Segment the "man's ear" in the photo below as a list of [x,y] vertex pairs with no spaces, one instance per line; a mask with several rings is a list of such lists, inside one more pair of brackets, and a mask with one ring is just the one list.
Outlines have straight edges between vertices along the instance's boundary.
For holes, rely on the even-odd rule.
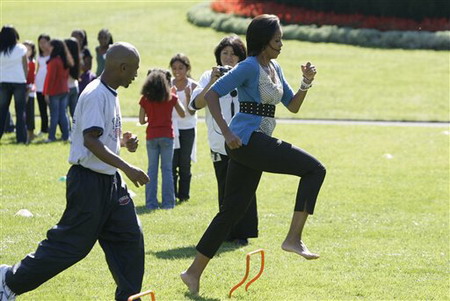
[[120,70],[122,71],[126,71],[127,65],[126,67],[126,63],[122,63],[120,66]]

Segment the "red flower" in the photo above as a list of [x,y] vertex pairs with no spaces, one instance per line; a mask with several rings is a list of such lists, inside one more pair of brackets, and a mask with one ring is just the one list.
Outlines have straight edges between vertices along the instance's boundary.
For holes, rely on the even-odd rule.
[[211,3],[211,8],[214,12],[233,14],[240,16],[252,18],[263,13],[278,15],[282,23],[291,24],[300,24],[307,25],[312,24],[319,25],[330,25],[345,26],[355,28],[369,28],[381,30],[416,30],[437,31],[450,30],[450,19],[442,18],[427,18],[419,22],[409,19],[390,17],[385,17],[367,16],[359,14],[337,14],[333,12],[323,12],[272,2],[257,2],[245,0],[216,0]]

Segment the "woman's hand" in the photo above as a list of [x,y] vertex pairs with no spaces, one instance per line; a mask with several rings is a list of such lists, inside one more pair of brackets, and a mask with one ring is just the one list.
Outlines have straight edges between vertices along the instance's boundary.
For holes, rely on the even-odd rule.
[[224,135],[225,141],[229,148],[232,149],[236,149],[241,147],[242,146],[242,142],[240,138],[238,136],[234,135],[234,133],[230,131],[229,131],[225,134]]
[[303,77],[310,82],[312,82],[317,72],[316,69],[316,67],[309,62],[307,62],[306,65],[301,65],[301,70],[303,74]]
[[210,80],[210,85],[211,85],[221,77],[221,72],[219,71],[219,67],[212,67],[212,70]]

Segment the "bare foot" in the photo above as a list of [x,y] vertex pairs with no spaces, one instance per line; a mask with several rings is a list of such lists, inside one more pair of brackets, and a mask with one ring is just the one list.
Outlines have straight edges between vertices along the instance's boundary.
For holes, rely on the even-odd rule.
[[196,295],[198,295],[199,291],[199,279],[187,273],[187,271],[185,271],[180,274],[181,279],[188,288],[191,294]]
[[281,247],[284,251],[297,253],[303,257],[308,260],[317,259],[321,256],[321,255],[310,252],[306,246],[301,240],[294,243],[289,241],[285,240],[282,245]]

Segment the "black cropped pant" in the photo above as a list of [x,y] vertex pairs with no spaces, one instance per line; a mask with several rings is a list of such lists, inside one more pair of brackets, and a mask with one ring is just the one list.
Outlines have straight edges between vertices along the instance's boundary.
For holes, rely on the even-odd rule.
[[234,150],[226,149],[230,159],[228,169],[225,196],[223,203],[218,213],[214,218],[196,247],[199,252],[207,257],[212,258],[228,235],[231,228],[240,220],[250,204],[259,183],[263,171],[274,173],[295,175],[301,177],[297,191],[295,206],[295,211],[306,211],[310,214],[313,214],[317,197],[326,173],[325,167],[315,158],[303,150],[288,143],[259,132],[253,132],[248,144]]
[[[231,241],[235,239],[241,239],[254,238],[258,237],[258,219],[257,210],[256,195],[254,195],[250,203],[246,212],[238,222],[232,227],[226,240]],[[221,159],[216,161],[212,164],[214,164],[215,173],[218,187],[218,196],[219,208],[223,205],[224,201],[225,189],[227,176],[228,166],[230,160],[228,156],[217,153],[213,153],[216,159]]]

